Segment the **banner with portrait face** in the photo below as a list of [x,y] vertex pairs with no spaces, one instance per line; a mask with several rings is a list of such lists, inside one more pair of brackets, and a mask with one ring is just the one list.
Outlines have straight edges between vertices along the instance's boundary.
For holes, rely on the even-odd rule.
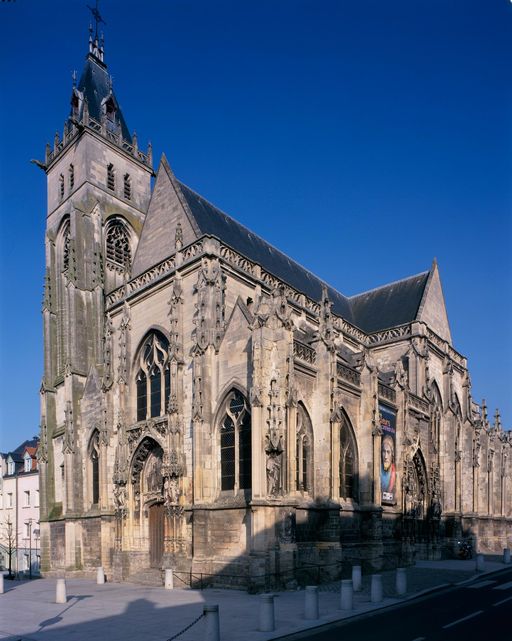
[[396,412],[389,407],[379,404],[379,419],[382,432],[381,443],[381,465],[380,469],[381,483],[381,504],[386,505],[396,505],[397,480],[396,463]]

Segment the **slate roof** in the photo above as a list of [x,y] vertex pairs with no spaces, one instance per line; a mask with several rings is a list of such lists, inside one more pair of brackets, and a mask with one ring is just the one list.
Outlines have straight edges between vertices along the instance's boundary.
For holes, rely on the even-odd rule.
[[335,313],[352,323],[352,315],[348,299],[303,267],[244,226],[217,208],[195,192],[180,182],[179,186],[191,211],[202,233],[215,236],[231,247],[256,263],[288,284],[316,301],[320,301],[322,297],[322,287],[326,287]]
[[367,333],[372,333],[407,323],[414,320],[417,316],[429,274],[428,271],[351,297],[350,302],[356,325]]
[[328,285],[309,271],[213,205],[201,196],[179,181],[179,187],[196,221],[201,233],[216,236],[232,248],[260,265],[265,269],[313,300],[320,301],[322,297],[322,287],[326,287],[335,313],[366,332],[371,333],[410,322],[416,318],[428,278],[428,271],[349,298]]
[[106,65],[99,61],[92,54],[88,54],[86,58],[86,62],[79,81],[77,89],[84,94],[84,99],[87,99],[89,112],[90,116],[99,122],[101,121],[102,107],[102,101],[111,94],[117,107],[116,112],[116,119],[121,125],[123,138],[131,143],[132,139],[117,100],[113,91],[111,93],[109,76]]

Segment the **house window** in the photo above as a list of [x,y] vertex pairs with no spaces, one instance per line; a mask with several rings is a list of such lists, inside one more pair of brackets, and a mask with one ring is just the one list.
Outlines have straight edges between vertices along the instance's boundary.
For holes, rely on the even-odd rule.
[[74,168],[73,164],[70,164],[68,171],[69,183],[69,189],[70,191],[73,190],[74,186]]
[[308,492],[312,492],[312,463],[313,459],[312,455],[313,447],[313,433],[311,421],[303,405],[299,404],[297,408],[296,441],[296,489],[299,491]]
[[26,507],[30,507],[30,491],[24,491],[24,506]]
[[166,414],[166,402],[170,395],[170,373],[168,357],[168,341],[160,333],[152,332],[145,340],[140,351],[139,360],[139,369],[136,375],[137,401],[137,420],[140,421],[150,417],[157,417]]
[[15,472],[15,464],[13,460],[9,460],[8,463],[8,475],[13,475]]
[[345,421],[340,428],[340,449],[339,472],[339,478],[340,482],[339,493],[340,497],[347,499],[356,499],[357,495],[357,482],[356,450],[352,433],[348,424]]
[[28,521],[24,524],[25,526],[25,538],[27,538],[27,539],[31,537],[31,525],[32,525],[30,521]]
[[106,255],[108,260],[125,269],[129,269],[131,264],[131,252],[129,234],[124,224],[119,221],[116,221],[109,225],[106,235]]
[[64,175],[62,174],[60,174],[59,181],[59,196],[61,201],[64,197],[65,189],[65,184]]
[[39,490],[35,490],[35,496],[34,507],[39,507]]
[[30,569],[30,565],[29,554],[24,554],[24,570],[28,570]]
[[221,485],[221,491],[243,489],[250,489],[252,472],[251,466],[252,462],[251,451],[251,418],[247,401],[239,391],[233,390],[228,396],[225,402],[223,417],[220,426]]
[[115,190],[115,178],[114,167],[112,163],[109,163],[107,167],[107,188],[113,191]]
[[13,506],[13,495],[12,493],[8,493],[7,496],[7,506],[8,508],[12,508]]
[[124,177],[124,195],[125,199],[130,200],[131,198],[131,179],[129,175],[130,174],[125,174]]
[[32,459],[30,456],[26,456],[24,460],[24,471],[26,472],[30,472],[32,468]]
[[99,433],[96,429],[91,438],[89,449],[89,453],[91,476],[91,496],[93,505],[97,505],[99,502]]

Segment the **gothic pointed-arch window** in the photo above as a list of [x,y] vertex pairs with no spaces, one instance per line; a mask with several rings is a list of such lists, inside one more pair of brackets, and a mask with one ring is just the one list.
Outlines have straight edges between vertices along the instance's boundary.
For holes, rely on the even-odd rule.
[[251,443],[251,417],[247,400],[238,390],[232,390],[228,395],[224,403],[220,425],[221,491],[245,489],[251,489],[252,468]]
[[65,191],[65,184],[64,175],[61,173],[59,177],[59,198],[61,201],[64,197]]
[[139,367],[136,376],[137,420],[141,421],[151,417],[163,416],[166,412],[167,401],[170,395],[170,373],[168,357],[168,340],[158,332],[152,332],[144,341],[139,352],[138,363]]
[[340,448],[339,471],[339,494],[341,498],[348,499],[357,499],[357,460],[355,440],[350,426],[346,420],[341,424],[340,433]]
[[115,175],[114,166],[111,162],[107,166],[107,188],[113,191],[115,190]]
[[91,501],[93,505],[97,505],[99,502],[100,491],[99,472],[99,434],[98,430],[95,430],[90,440],[89,447],[90,477],[90,481]]
[[313,431],[311,421],[308,414],[303,405],[300,402],[297,407],[296,440],[296,488],[298,491],[311,493],[313,488]]
[[124,195],[125,199],[130,200],[131,200],[131,179],[129,174],[128,173],[124,175]]
[[130,236],[125,224],[123,224],[120,220],[116,220],[108,226],[106,234],[106,256],[107,260],[114,264],[114,267],[129,271],[131,264],[131,257]]

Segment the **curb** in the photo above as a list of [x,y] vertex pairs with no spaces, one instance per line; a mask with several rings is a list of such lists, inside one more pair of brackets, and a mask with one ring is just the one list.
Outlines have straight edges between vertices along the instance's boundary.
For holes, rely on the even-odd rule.
[[370,616],[374,613],[387,608],[398,607],[407,602],[444,589],[457,587],[464,585],[482,577],[498,573],[511,568],[512,564],[507,564],[500,568],[497,568],[480,573],[476,573],[471,577],[462,581],[453,583],[443,583],[403,597],[390,597],[397,599],[392,603],[382,604],[364,611],[357,612],[353,612],[342,617],[309,626],[295,631],[276,636],[265,637],[265,641],[276,641],[293,637],[323,628],[358,617]]
[[328,621],[323,622],[303,628],[277,636],[273,636],[265,637],[264,641],[277,641],[281,639],[291,638],[304,633],[308,633],[312,631],[317,631],[322,628],[326,627],[355,618],[368,616],[374,613],[387,608],[399,607],[404,603],[450,587],[454,587],[454,583],[443,583],[403,597],[388,597],[396,600],[392,603],[384,603],[363,611],[356,611],[338,618]]

